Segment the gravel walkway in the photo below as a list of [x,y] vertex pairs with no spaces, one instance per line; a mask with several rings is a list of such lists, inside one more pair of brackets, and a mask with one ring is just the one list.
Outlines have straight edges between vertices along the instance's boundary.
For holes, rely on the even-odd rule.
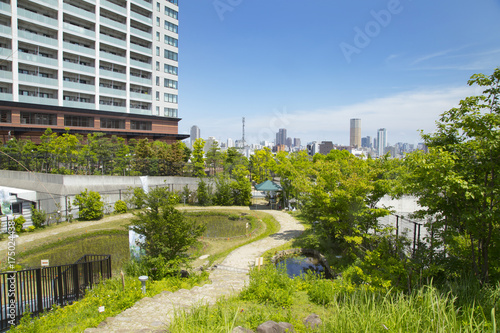
[[259,241],[241,247],[230,253],[226,258],[210,275],[211,284],[207,284],[201,287],[195,287],[190,290],[181,289],[173,293],[169,292],[164,292],[151,298],[145,298],[139,301],[132,307],[114,317],[109,317],[96,328],[85,329],[85,333],[98,332],[167,332],[166,328],[170,322],[176,310],[186,309],[196,304],[214,304],[219,297],[238,293],[248,281],[248,269],[254,265],[255,259],[268,250],[279,246],[291,240],[303,231],[303,227],[298,221],[288,214],[280,211],[265,211],[273,216],[282,225],[279,232]]

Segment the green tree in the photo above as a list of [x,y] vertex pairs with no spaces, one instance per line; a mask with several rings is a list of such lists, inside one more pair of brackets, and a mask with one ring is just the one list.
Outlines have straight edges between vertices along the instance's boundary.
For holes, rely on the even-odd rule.
[[202,138],[197,138],[193,144],[192,159],[191,159],[193,170],[193,176],[196,177],[203,177],[206,175],[205,172],[205,164],[204,153],[203,149],[204,149],[205,142]]
[[249,179],[250,174],[246,167],[242,165],[238,165],[233,171],[233,175],[234,181],[230,185],[232,190],[233,204],[239,206],[249,206],[251,203],[252,194],[251,191],[251,183]]
[[208,206],[211,204],[212,198],[209,187],[205,181],[203,180],[205,179],[200,178],[198,183],[198,187],[196,192],[199,206]]
[[[492,75],[476,74],[468,81],[469,86],[476,84],[485,88],[483,95],[468,97],[461,101],[459,106],[443,113],[437,124],[436,133],[422,135],[429,150],[427,154],[420,152],[413,153],[406,159],[410,170],[408,185],[409,192],[418,196],[420,205],[425,208],[416,214],[421,217],[431,216],[433,221],[431,226],[435,237],[440,237],[448,253],[446,260],[457,259],[463,261],[463,266],[472,271],[481,283],[487,283],[492,273],[498,276],[500,267],[497,253],[492,257],[493,251],[499,251],[495,241],[500,239],[500,190],[500,121],[499,98],[500,94],[500,68],[497,68]],[[468,245],[460,247],[460,243]]]
[[186,253],[193,246],[198,242],[198,238],[202,235],[205,229],[204,225],[186,219],[183,214],[174,208],[174,204],[178,203],[179,199],[177,195],[170,192],[164,188],[155,188],[148,193],[146,198],[147,208],[136,213],[131,226],[132,230],[141,235],[145,236],[145,241],[139,245],[145,254],[144,261],[144,266],[146,270],[146,274],[156,280],[164,277],[167,275],[177,274],[182,266],[189,262],[189,258]]
[[206,154],[206,162],[210,169],[210,175],[215,175],[222,162],[223,158],[223,156],[220,151],[219,145],[217,141],[214,141]]
[[102,200],[101,196],[98,192],[90,191],[86,190],[80,193],[81,194],[76,195],[73,204],[79,208],[79,219],[85,221],[94,220],[98,220],[102,218],[104,214],[104,204]]
[[229,177],[223,174],[220,174],[214,177],[215,181],[215,192],[213,197],[213,201],[215,205],[224,206],[231,206],[233,203],[233,199],[231,187],[231,181]]
[[255,154],[250,156],[250,167],[252,178],[256,183],[260,183],[268,179],[271,179],[271,173],[274,168],[276,163],[273,155],[271,151],[268,147],[264,147],[264,148],[255,152]]

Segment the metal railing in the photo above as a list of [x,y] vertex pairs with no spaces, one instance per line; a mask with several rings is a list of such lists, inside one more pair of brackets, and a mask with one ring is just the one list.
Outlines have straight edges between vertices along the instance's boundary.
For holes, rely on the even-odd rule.
[[10,326],[17,324],[25,312],[29,312],[33,315],[38,315],[55,305],[64,306],[73,302],[83,297],[86,290],[91,288],[96,284],[112,276],[110,255],[85,255],[73,264],[47,267],[0,273],[0,288],[1,292],[0,303],[0,331],[8,330]]

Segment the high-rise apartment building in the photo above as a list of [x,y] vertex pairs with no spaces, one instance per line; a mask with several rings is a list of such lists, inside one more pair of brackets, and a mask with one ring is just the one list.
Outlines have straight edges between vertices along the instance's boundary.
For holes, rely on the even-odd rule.
[[350,119],[350,146],[353,147],[361,147],[361,119],[353,118],[355,119]]
[[287,130],[283,128],[281,130],[280,128],[278,132],[276,135],[276,140],[275,144],[276,146],[281,145],[286,145],[287,135]]
[[191,148],[192,148],[195,141],[201,137],[201,134],[199,126],[193,125],[190,130],[190,140]]
[[301,139],[299,138],[294,138],[293,146],[296,147],[300,147],[301,145]]
[[387,147],[387,133],[385,128],[382,128],[377,131],[377,150],[378,156],[383,156],[385,147]]
[[84,133],[97,131],[129,138],[150,138],[171,142],[189,137],[178,133],[178,55],[178,0],[1,0],[0,6],[0,139],[8,133],[19,138],[36,137],[48,127],[57,132]]

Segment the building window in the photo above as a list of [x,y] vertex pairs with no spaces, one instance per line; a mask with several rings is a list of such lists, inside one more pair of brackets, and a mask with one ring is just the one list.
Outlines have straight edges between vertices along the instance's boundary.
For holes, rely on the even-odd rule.
[[175,52],[167,50],[164,50],[164,57],[167,59],[173,60],[174,61],[178,61],[178,54]]
[[156,32],[156,40],[159,41],[160,41],[160,34],[161,36],[160,32]]
[[178,47],[178,39],[171,37],[167,35],[165,35],[164,38],[164,43],[175,47]]
[[12,208],[12,213],[15,214],[20,214],[24,213],[22,211],[22,203],[20,202],[16,203],[13,203],[11,204]]
[[160,18],[158,17],[156,17],[156,25],[159,26],[160,26]]
[[64,124],[65,126],[86,127],[94,127],[94,118],[92,117],[79,116],[65,115],[64,118]]
[[159,71],[160,69],[160,62],[156,61],[156,70]]
[[45,125],[51,125],[56,126],[57,124],[57,115],[55,114],[36,113],[28,112],[21,112],[20,114],[21,120],[21,124]]
[[169,117],[177,118],[178,116],[178,109],[170,108],[166,108],[165,106],[164,111],[164,116]]
[[165,7],[165,15],[167,15],[175,19],[178,19],[178,12],[166,6]]
[[169,2],[175,5],[178,5],[178,0],[166,0]]
[[178,102],[178,96],[176,95],[165,93],[164,96],[164,101],[167,102],[177,104]]
[[121,119],[105,118],[100,118],[100,128],[119,129],[125,129],[125,120]]
[[130,126],[131,128],[131,130],[144,130],[151,131],[152,129],[152,122],[146,121],[141,121],[131,120]]
[[156,85],[159,86],[160,86],[160,77],[158,76],[156,76]]
[[178,75],[178,67],[165,64],[164,65],[164,72],[169,74]]
[[159,13],[161,8],[161,7],[159,2],[157,2],[156,5],[156,9]]
[[0,110],[0,123],[11,123],[11,111],[9,110]]
[[177,25],[172,23],[165,20],[164,23],[164,28],[167,30],[171,31],[175,33],[178,33],[178,27]]
[[160,107],[158,106],[156,106],[156,111],[155,115],[159,115],[160,109]]
[[156,101],[159,101],[160,99],[160,93],[158,90],[156,93]]
[[178,90],[178,81],[168,79],[164,79],[164,87]]
[[160,48],[158,45],[156,48],[156,56],[160,56]]

